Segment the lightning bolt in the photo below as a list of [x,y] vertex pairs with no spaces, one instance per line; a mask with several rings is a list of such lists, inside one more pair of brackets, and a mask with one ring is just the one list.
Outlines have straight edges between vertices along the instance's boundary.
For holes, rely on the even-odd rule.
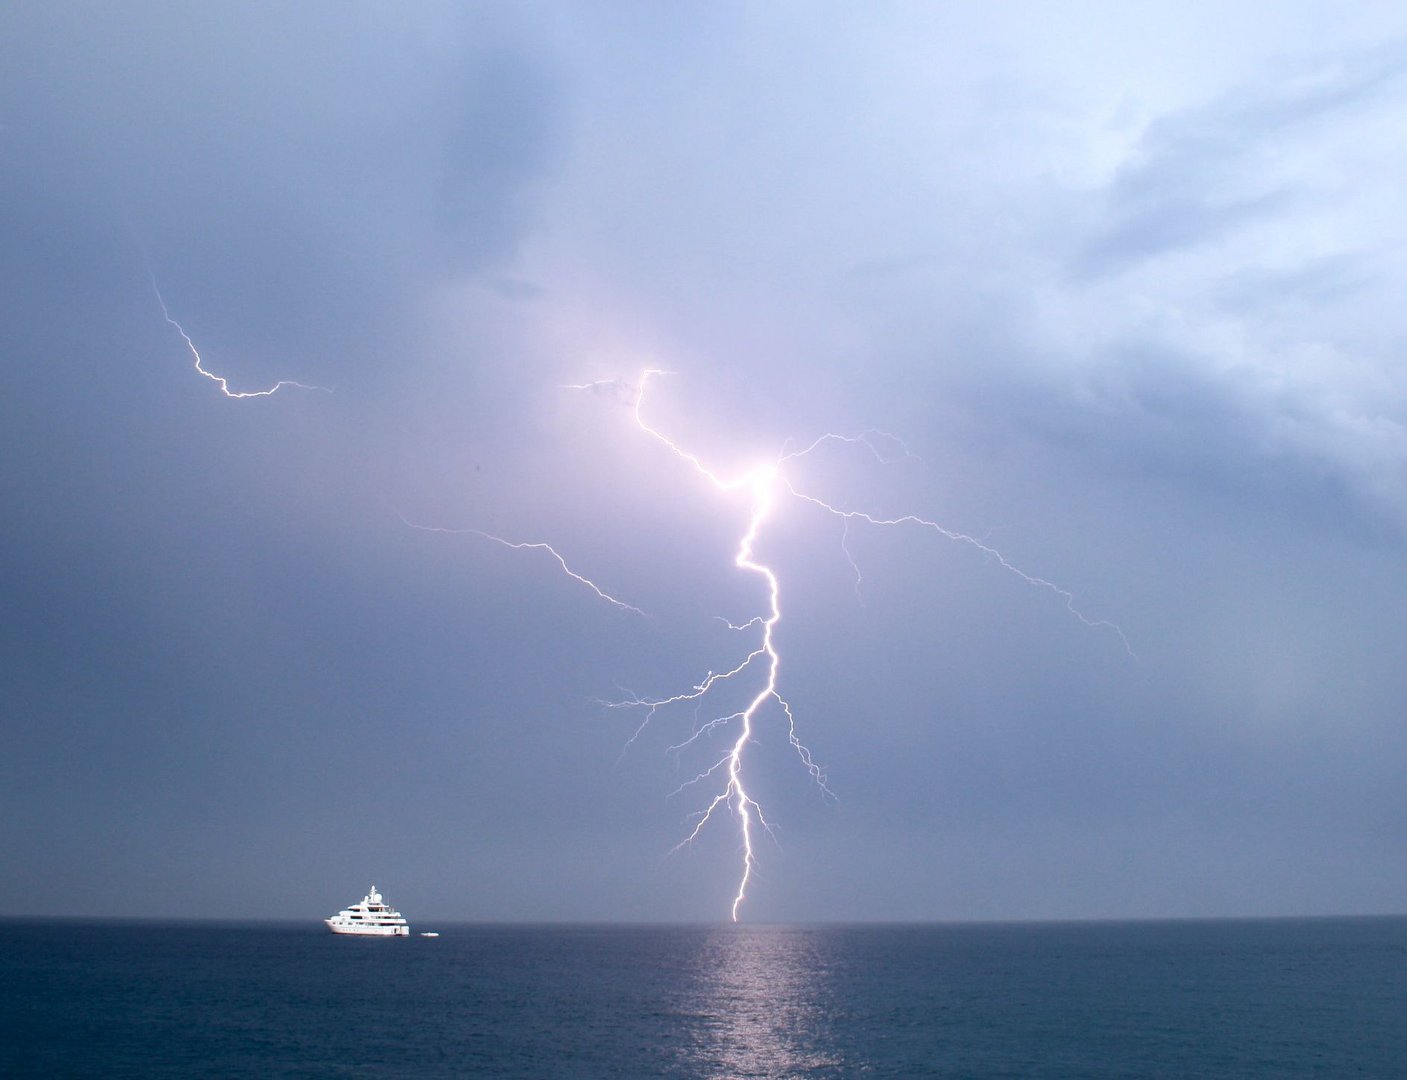
[[267,389],[248,391],[235,391],[230,389],[228,379],[207,369],[197,348],[186,330],[172,317],[154,275],[150,274],[151,286],[166,322],[177,331],[193,358],[195,370],[202,376],[214,382],[224,396],[233,399],[244,399],[270,396],[286,386],[300,389],[332,393],[328,388],[305,384],[291,380],[280,380]]
[[[862,585],[860,569],[849,547],[850,529],[858,524],[882,528],[918,528],[974,549],[1029,586],[1052,593],[1085,626],[1113,631],[1131,657],[1133,651],[1118,625],[1082,614],[1071,591],[1019,568],[990,543],[916,515],[886,517],[832,503],[798,488],[785,474],[785,467],[832,442],[862,448],[883,464],[914,456],[898,437],[874,429],[854,435],[827,433],[794,451],[785,443],[774,459],[751,467],[734,476],[722,476],[649,422],[643,411],[649,382],[672,373],[654,368],[645,370],[635,384],[619,378],[567,385],[563,388],[607,395],[630,406],[635,425],[724,495],[743,494],[749,508],[733,559],[734,566],[759,580],[765,597],[761,612],[739,624],[723,620],[732,632],[756,634],[753,646],[722,672],[710,671],[690,689],[662,697],[645,697],[629,691],[624,699],[598,702],[607,708],[640,711],[643,715],[624,747],[623,755],[659,714],[676,706],[693,706],[696,718],[690,735],[667,751],[677,755],[721,732],[732,732],[723,750],[713,763],[679,786],[674,796],[710,782],[716,786],[703,809],[691,815],[692,827],[672,852],[688,849],[714,819],[729,814],[737,821],[742,865],[730,909],[731,920],[737,922],[758,865],[757,844],[759,830],[775,838],[775,831],[747,785],[747,750],[757,737],[760,722],[769,710],[781,719],[789,744],[823,795],[833,798],[825,772],[799,737],[795,714],[781,691],[782,660],[775,634],[782,619],[781,584],[777,571],[757,558],[757,543],[779,497],[788,496],[841,521],[840,547],[855,576],[857,599]],[[572,569],[558,551],[547,543],[511,541],[477,529],[450,529],[416,524],[401,516],[405,525],[430,532],[474,535],[512,549],[545,551],[566,576],[592,590],[600,599],[636,614],[645,614]],[[696,719],[708,700],[731,687],[749,687],[744,690],[742,707],[724,711],[701,723]]]
[[[750,498],[750,512],[733,561],[735,566],[762,579],[766,595],[765,612],[740,625],[728,624],[735,631],[760,630],[760,639],[741,661],[722,673],[711,672],[689,691],[654,699],[635,696],[606,704],[612,707],[643,710],[645,716],[627,744],[634,741],[662,709],[691,702],[697,708],[711,692],[761,666],[761,683],[743,708],[711,718],[671,751],[681,751],[723,727],[735,726],[736,734],[719,759],[677,789],[676,793],[709,781],[722,782],[675,851],[689,847],[713,818],[728,811],[736,818],[742,852],[742,867],[729,914],[736,923],[757,866],[756,835],[758,828],[775,835],[758,802],[749,792],[745,777],[746,752],[764,709],[772,705],[784,721],[788,741],[824,795],[832,796],[825,773],[798,735],[795,715],[780,690],[781,657],[776,644],[776,630],[782,618],[781,587],[777,571],[756,558],[757,541],[779,495],[786,494],[842,521],[841,548],[854,573],[857,599],[861,588],[860,569],[848,546],[851,525],[920,528],[973,548],[1028,585],[1054,593],[1080,622],[1091,628],[1105,628],[1116,634],[1128,653],[1134,655],[1122,630],[1110,621],[1089,618],[1077,608],[1075,594],[1047,580],[1021,570],[992,545],[914,514],[888,518],[836,505],[799,489],[785,476],[783,467],[833,442],[862,447],[883,464],[915,455],[895,436],[874,429],[857,435],[826,433],[794,452],[785,444],[776,459],[725,479],[650,423],[643,414],[647,383],[670,372],[648,368],[641,376],[634,395],[633,418],[640,430],[658,441],[721,492],[744,491]],[[618,379],[573,385],[569,388],[597,392],[620,389]]]
[[[636,737],[661,708],[683,702],[699,702],[720,684],[738,678],[759,663],[764,671],[763,683],[741,710],[709,720],[678,748],[688,745],[718,728],[736,722],[736,737],[718,761],[681,787],[679,791],[723,773],[727,780],[696,819],[692,831],[674,850],[689,847],[718,812],[727,809],[737,818],[743,855],[741,874],[729,913],[736,923],[757,863],[754,832],[757,825],[771,834],[772,830],[758,802],[749,794],[744,775],[745,751],[753,739],[760,711],[773,703],[785,718],[789,742],[823,792],[830,794],[823,769],[814,760],[808,748],[798,738],[794,714],[779,689],[780,658],[775,641],[775,630],[782,617],[779,577],[772,568],[754,558],[758,536],[771,511],[781,482],[778,462],[760,464],[728,480],[707,468],[699,457],[687,451],[646,421],[643,410],[647,380],[670,373],[650,368],[642,374],[632,410],[636,424],[723,492],[743,490],[750,496],[751,510],[734,558],[734,566],[762,578],[767,596],[766,612],[733,629],[761,628],[760,643],[738,664],[722,674],[711,673],[690,692],[653,700],[631,699],[611,704],[617,707],[643,708],[646,716],[636,732]],[[597,389],[601,383],[581,384],[582,389]]]

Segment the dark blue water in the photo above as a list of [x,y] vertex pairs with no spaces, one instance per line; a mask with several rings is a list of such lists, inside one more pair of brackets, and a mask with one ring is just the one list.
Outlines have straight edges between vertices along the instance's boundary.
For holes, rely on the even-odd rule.
[[0,923],[0,1073],[6,1076],[593,1077],[1407,1077],[1407,918],[1203,922],[849,927],[442,927],[442,937],[374,940],[335,937],[318,926],[23,922]]

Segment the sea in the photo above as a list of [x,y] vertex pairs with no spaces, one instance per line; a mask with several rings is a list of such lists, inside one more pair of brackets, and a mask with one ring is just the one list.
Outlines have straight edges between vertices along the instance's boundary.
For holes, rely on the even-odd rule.
[[7,1077],[980,1078],[1407,1077],[1407,917],[1204,921],[805,926],[441,925],[438,938],[367,939],[332,935],[320,925],[8,920],[0,924],[0,1074]]

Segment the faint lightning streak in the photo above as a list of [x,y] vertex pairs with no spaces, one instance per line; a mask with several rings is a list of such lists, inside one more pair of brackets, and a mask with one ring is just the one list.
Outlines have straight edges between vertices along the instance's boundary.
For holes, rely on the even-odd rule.
[[1073,593],[1048,580],[1027,573],[1012,563],[997,549],[972,536],[949,529],[936,522],[913,515],[903,515],[893,518],[880,518],[865,512],[841,509],[818,498],[797,490],[787,479],[781,477],[780,481],[792,495],[846,521],[861,521],[871,525],[893,527],[911,525],[930,530],[950,540],[970,546],[998,563],[1002,568],[1033,587],[1047,590],[1062,598],[1068,611],[1087,627],[1108,629],[1117,635],[1129,656],[1137,658],[1122,629],[1113,622],[1087,617],[1077,606]]
[[332,393],[331,389],[290,380],[281,380],[269,389],[253,391],[234,391],[230,389],[228,379],[205,368],[203,360],[192,339],[183,327],[171,314],[157,283],[155,270],[126,202],[119,197],[123,218],[148,275],[149,282],[160,307],[165,322],[177,331],[193,358],[195,370],[202,376],[214,382],[224,396],[233,399],[244,399],[271,396],[283,387],[289,386],[301,389]]
[[178,332],[194,359],[195,370],[201,375],[217,384],[222,394],[233,399],[242,399],[271,396],[283,387],[290,386],[301,389],[331,392],[328,388],[305,384],[292,380],[280,380],[271,388],[254,391],[234,391],[229,388],[228,379],[205,368],[201,355],[190,337],[180,323],[172,317],[154,276],[151,275],[151,286],[160,306],[165,321]]
[[558,564],[561,569],[567,576],[584,585],[602,599],[619,608],[647,618],[647,614],[640,609],[609,594],[590,579],[574,571],[555,548],[545,542],[514,542],[476,528],[456,529],[418,524],[397,513],[401,521],[408,527],[422,531],[451,535],[473,535],[515,550],[539,550],[547,552]]
[[841,549],[854,575],[854,590],[857,603],[863,607],[863,580],[860,568],[849,546],[849,536],[850,518],[843,518],[841,544]]
[[[868,449],[881,464],[891,464],[902,459],[924,460],[911,451],[905,442],[897,436],[879,429],[869,429],[857,435],[850,436],[834,433],[827,433],[818,437],[803,449],[788,452],[785,445],[778,460],[778,464],[808,455],[827,442],[838,442],[855,445],[861,445]],[[874,436],[881,436],[898,446],[901,452],[897,457],[886,457],[874,441]]]

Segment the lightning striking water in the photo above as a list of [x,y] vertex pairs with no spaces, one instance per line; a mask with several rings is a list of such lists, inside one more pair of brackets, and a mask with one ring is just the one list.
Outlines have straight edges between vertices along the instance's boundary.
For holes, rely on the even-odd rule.
[[[782,618],[781,587],[777,571],[756,558],[757,541],[779,495],[789,495],[842,521],[841,548],[854,573],[857,598],[861,587],[860,569],[848,545],[851,526],[858,523],[878,527],[914,526],[974,548],[1029,585],[1054,593],[1084,625],[1112,630],[1132,656],[1124,633],[1111,622],[1089,618],[1078,610],[1072,592],[1021,570],[990,544],[915,515],[887,518],[835,505],[797,488],[784,473],[784,467],[832,441],[863,447],[882,463],[914,456],[897,437],[873,429],[854,436],[826,433],[799,450],[782,449],[774,461],[758,464],[733,477],[722,477],[646,420],[644,406],[649,380],[670,373],[652,368],[644,371],[634,392],[633,417],[638,428],[662,444],[721,492],[744,492],[751,506],[734,558],[734,566],[762,579],[766,597],[764,612],[731,630],[760,632],[758,643],[738,662],[722,673],[711,672],[689,691],[654,699],[634,695],[609,706],[644,710],[644,717],[631,738],[632,742],[662,709],[691,702],[697,708],[712,691],[760,666],[759,685],[742,708],[697,724],[689,738],[671,749],[679,752],[721,729],[734,728],[734,736],[723,754],[678,791],[719,778],[721,783],[676,851],[691,844],[718,813],[729,812],[737,819],[743,864],[729,914],[736,922],[757,864],[756,829],[772,831],[757,800],[750,794],[745,777],[746,754],[764,710],[772,705],[783,721],[789,743],[823,793],[831,796],[825,773],[798,737],[795,715],[780,689],[781,656],[776,643],[776,630]],[[615,382],[577,384],[574,389],[597,390],[621,385]],[[898,448],[897,456],[887,456],[883,447]]]
[[[570,385],[567,389],[610,392],[629,402],[636,425],[723,494],[741,493],[748,502],[746,521],[733,558],[734,566],[760,580],[765,597],[761,612],[739,625],[725,620],[731,631],[757,634],[754,646],[722,672],[711,671],[689,690],[653,699],[632,693],[625,699],[600,703],[611,708],[640,710],[644,715],[626,744],[627,749],[662,711],[675,706],[692,706],[697,714],[709,696],[724,687],[746,687],[743,706],[694,724],[691,735],[668,750],[678,754],[724,731],[732,732],[720,756],[677,789],[674,795],[710,782],[716,785],[704,808],[693,815],[693,827],[673,851],[689,847],[714,818],[729,813],[737,820],[742,865],[729,913],[736,922],[757,867],[757,831],[774,832],[747,783],[747,749],[755,740],[765,712],[773,710],[782,721],[788,742],[822,793],[832,797],[825,772],[798,736],[796,718],[780,687],[782,661],[775,635],[782,618],[781,585],[777,570],[757,558],[757,542],[779,496],[788,495],[841,521],[840,547],[854,574],[857,599],[862,585],[860,570],[848,544],[852,525],[919,528],[973,548],[1028,585],[1053,593],[1084,626],[1111,630],[1132,656],[1127,639],[1116,624],[1086,616],[1077,608],[1074,593],[1020,569],[991,544],[916,515],[885,517],[836,505],[798,488],[784,473],[785,466],[835,442],[862,447],[882,463],[913,456],[899,438],[874,429],[857,435],[826,433],[798,451],[784,446],[775,459],[755,465],[734,476],[723,477],[648,421],[644,411],[647,385],[670,372],[647,368],[635,385],[619,379]],[[570,567],[559,552],[546,543],[517,543],[476,529],[455,530],[416,525],[402,518],[408,526],[435,532],[472,534],[516,550],[539,549],[551,555],[565,574],[611,604],[638,614],[643,611],[610,595]]]
[[207,369],[197,348],[185,329],[171,315],[153,274],[151,278],[151,286],[160,306],[165,321],[178,332],[193,358],[195,370],[204,377],[216,383],[223,395],[232,399],[244,399],[270,396],[282,388],[291,386],[299,389],[332,392],[327,388],[305,384],[291,380],[280,380],[268,389],[249,391],[235,391],[230,389],[228,379]]
[[766,612],[733,629],[761,628],[760,642],[741,662],[722,674],[711,673],[690,692],[656,700],[636,699],[613,703],[619,707],[643,707],[646,716],[637,734],[662,707],[686,701],[699,702],[720,683],[739,677],[759,662],[764,670],[762,684],[741,710],[715,718],[699,728],[681,748],[720,727],[736,722],[736,736],[721,758],[686,784],[680,790],[724,772],[727,780],[697,817],[693,829],[675,850],[690,845],[719,810],[727,807],[738,819],[743,856],[742,871],[730,910],[731,918],[736,922],[756,865],[755,826],[771,831],[759,804],[748,792],[744,776],[744,752],[753,738],[758,715],[766,705],[775,704],[786,719],[789,741],[821,789],[829,793],[824,772],[797,736],[794,714],[779,690],[780,657],[775,644],[775,630],[782,617],[779,577],[771,567],[755,560],[757,537],[771,510],[781,479],[777,463],[764,463],[730,479],[722,478],[644,419],[643,408],[647,380],[668,373],[652,369],[642,375],[633,409],[636,425],[670,449],[722,492],[742,490],[749,494],[751,506],[747,528],[740,539],[733,564],[763,579],[767,595]]

